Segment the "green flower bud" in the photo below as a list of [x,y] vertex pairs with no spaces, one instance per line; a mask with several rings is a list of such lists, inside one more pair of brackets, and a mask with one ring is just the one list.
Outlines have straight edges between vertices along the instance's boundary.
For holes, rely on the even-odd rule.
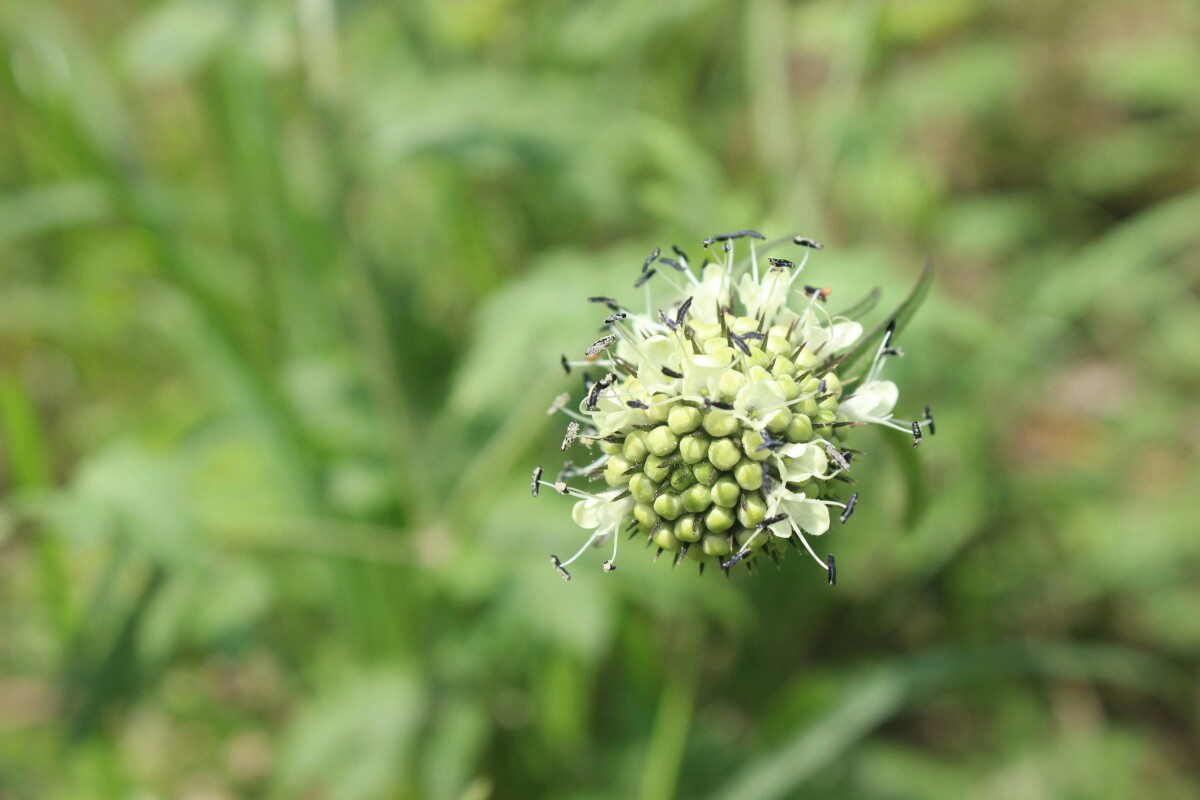
[[843,389],[843,385],[841,381],[835,373],[830,372],[825,375],[826,387],[826,392],[834,394],[836,396],[840,396]]
[[710,445],[708,455],[709,462],[719,470],[729,470],[741,460],[742,454],[735,443],[731,440],[722,438],[715,441]]
[[683,437],[680,441],[679,448],[682,459],[685,464],[695,464],[704,460],[707,454],[710,442],[709,438],[701,433],[694,433]]
[[636,501],[640,503],[652,503],[658,491],[658,485],[643,473],[638,472],[632,475],[629,481],[629,490]]
[[748,379],[745,374],[739,371],[731,369],[723,372],[718,380],[718,393],[723,400],[733,400],[741,389],[746,385]]
[[660,392],[651,396],[648,404],[650,407],[647,411],[647,415],[651,422],[658,423],[665,423],[673,405],[671,396]]
[[706,556],[717,557],[727,556],[731,554],[732,550],[729,544],[728,536],[710,532],[703,535],[702,546],[703,552]]
[[675,535],[672,527],[668,525],[661,525],[652,533],[652,540],[656,546],[667,551],[678,552],[681,548],[682,544]]
[[803,370],[810,370],[816,367],[820,362],[820,358],[807,347],[804,347],[794,360],[798,369]]
[[755,461],[765,461],[771,457],[771,452],[768,448],[758,449],[765,442],[761,432],[751,429],[743,432],[741,439],[743,450],[748,458]]
[[800,387],[790,375],[778,375],[776,380],[786,400],[790,401],[796,399],[800,394]]
[[738,522],[747,528],[753,528],[766,518],[767,504],[761,493],[756,492],[744,494],[737,511]]
[[794,363],[784,355],[780,354],[776,354],[773,360],[774,362],[770,369],[773,376],[777,379],[784,377],[791,378],[795,371]]
[[751,491],[759,489],[763,485],[762,464],[748,459],[743,458],[734,469],[734,478],[741,488]]
[[[785,354],[789,354],[794,348],[784,336],[777,335],[772,333],[768,335],[765,348],[768,353],[777,356],[781,356]],[[792,364],[789,359],[788,364]]]
[[808,442],[813,437],[813,427],[810,419],[806,414],[798,413],[793,415],[786,432],[786,437],[790,443]]
[[819,391],[821,379],[813,375],[809,374],[803,381],[800,381],[800,386],[802,394],[815,394]]
[[704,322],[692,321],[691,325],[695,333],[697,340],[704,341],[715,338],[719,340],[721,336],[721,331],[719,323],[714,322],[710,323]]
[[736,522],[735,512],[732,509],[714,505],[704,516],[704,520],[706,529],[711,532],[718,533],[729,530]]
[[633,512],[633,516],[640,526],[646,529],[651,528],[660,521],[651,504],[639,502],[635,507]]
[[693,466],[693,475],[699,484],[710,488],[719,476],[718,470],[708,461],[704,461]]
[[793,406],[794,413],[801,413],[810,417],[815,417],[820,410],[814,396],[809,395]]
[[608,455],[619,455],[622,451],[622,442],[610,442],[602,439],[599,443],[602,452]]
[[683,512],[683,508],[682,503],[676,495],[665,493],[658,496],[653,505],[654,511],[660,516],[667,520],[676,520]]
[[643,467],[643,472],[652,480],[659,483],[667,479],[674,466],[673,462],[669,463],[663,463],[667,460],[662,457],[652,454],[647,457]]
[[686,514],[677,520],[674,527],[674,532],[677,539],[686,542],[695,542],[699,541],[701,534],[698,518],[693,514]]
[[731,508],[737,504],[741,491],[736,481],[730,475],[724,475],[715,483],[711,490],[712,501],[718,506],[727,508]]
[[819,402],[818,406],[822,412],[828,411],[836,414],[837,409],[839,405],[839,399],[835,396],[830,396]]
[[680,436],[693,432],[700,427],[702,420],[702,413],[697,409],[689,406],[675,405],[670,411],[667,423],[671,431]]
[[674,453],[678,445],[678,438],[667,425],[660,425],[649,432],[646,436],[646,447],[652,454],[663,457]]
[[751,552],[756,551],[761,549],[773,540],[782,542],[784,540],[777,537],[765,530],[755,536],[756,531],[753,529],[747,529],[743,528],[736,531],[734,535],[739,548],[748,547]]
[[792,412],[787,409],[781,409],[767,422],[766,427],[769,432],[776,434],[784,434],[791,420]]
[[731,412],[718,409],[711,409],[704,416],[703,425],[705,432],[714,437],[730,436],[738,430],[740,423]]
[[726,340],[722,337],[718,335],[717,336],[708,338],[702,341],[701,348],[704,354],[715,358],[722,348],[728,346]]
[[695,482],[691,469],[685,465],[681,464],[673,470],[669,483],[672,489],[677,493],[681,492],[692,486]]
[[815,417],[815,421],[823,425],[827,426],[835,420],[837,415],[836,409],[823,409],[818,412]]
[[612,455],[605,466],[604,475],[605,479],[609,486],[621,486],[629,483],[630,475],[625,474],[631,467],[631,463],[619,455]]
[[758,320],[752,317],[746,316],[741,316],[732,319],[728,324],[729,328],[735,333],[740,335],[758,330],[759,324]]
[[680,495],[683,506],[686,511],[694,513],[704,512],[712,503],[710,487],[698,483],[691,486]]
[[750,356],[748,360],[748,365],[752,367],[757,366],[765,369],[770,363],[772,356],[768,355],[764,350],[756,346],[750,346]]
[[626,436],[622,449],[622,454],[625,459],[632,464],[644,461],[648,453],[645,441],[645,431],[635,430]]

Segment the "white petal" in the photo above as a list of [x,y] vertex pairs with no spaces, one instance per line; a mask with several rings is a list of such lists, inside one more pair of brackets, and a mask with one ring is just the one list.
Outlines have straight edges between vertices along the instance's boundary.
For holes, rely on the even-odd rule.
[[726,274],[724,268],[716,264],[710,264],[703,270],[702,279],[699,284],[693,287],[693,303],[689,314],[700,322],[713,323],[717,321],[716,309],[721,296],[721,292]]
[[839,413],[853,421],[880,421],[890,417],[898,399],[898,387],[892,381],[875,381],[862,385],[855,394],[839,404]]
[[804,532],[813,535],[821,535],[829,529],[829,515],[828,506],[818,501],[805,499],[797,501],[786,501],[784,505],[786,510]]
[[790,456],[790,462],[786,464],[784,470],[787,481],[796,482],[803,482],[811,479],[813,475],[823,474],[828,466],[828,459],[822,447],[807,443],[799,446],[804,449],[797,450],[796,444],[786,448],[782,454]]
[[593,499],[589,498],[576,502],[572,510],[572,518],[576,524],[585,529],[591,529],[597,527],[600,523],[598,512],[599,508],[599,503]]
[[695,355],[689,359],[688,365],[685,371],[685,378],[683,382],[683,393],[692,395],[712,392],[710,385],[718,378],[725,368],[717,359],[707,355]]

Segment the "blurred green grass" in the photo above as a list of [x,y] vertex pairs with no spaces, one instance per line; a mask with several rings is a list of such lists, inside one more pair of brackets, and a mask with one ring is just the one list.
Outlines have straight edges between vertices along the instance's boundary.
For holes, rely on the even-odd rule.
[[[1200,568],[1197,391],[1200,387],[1200,10],[1184,0],[817,2],[376,2],[187,0],[147,3],[9,0],[0,11],[0,798],[667,798],[1195,797],[1200,791]],[[651,248],[742,225],[826,241],[811,274],[848,304],[874,285],[894,304],[931,254],[939,272],[932,296],[903,336],[902,412],[933,403],[940,431],[914,455],[905,441],[871,435],[856,519],[833,540],[843,577],[835,591],[797,564],[725,582],[628,558],[615,577],[584,571],[564,586],[544,560],[570,530],[567,505],[527,498],[529,466],[559,457],[545,405],[566,386],[557,355],[590,340],[585,295],[617,292]]]

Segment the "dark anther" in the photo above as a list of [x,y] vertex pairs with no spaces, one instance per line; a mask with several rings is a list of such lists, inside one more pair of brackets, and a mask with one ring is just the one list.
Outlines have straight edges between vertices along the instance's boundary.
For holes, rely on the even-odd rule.
[[680,272],[686,272],[687,268],[682,264],[676,260],[665,257],[659,259],[660,263],[667,265]]
[[585,356],[590,359],[594,357],[602,351],[616,342],[616,337],[612,335],[608,335],[599,339],[589,346],[585,352]]
[[732,403],[720,401],[714,401],[711,403],[712,407],[722,410],[729,411],[735,410]]
[[830,553],[827,557],[828,583],[831,587],[836,585],[836,566],[834,556]]
[[655,268],[643,273],[634,284],[634,288],[639,288],[651,278],[656,272]]
[[917,421],[912,421],[913,443],[914,448],[919,445],[922,439],[922,434],[919,422]]
[[676,379],[682,379],[684,376],[680,373],[667,367],[661,367],[661,371],[665,376],[670,377]]
[[763,520],[757,524],[756,528],[767,528],[771,526],[787,519],[787,513],[782,513],[773,517]]
[[610,573],[616,570],[615,564],[613,564],[611,560],[607,560],[603,562],[603,569],[605,573]]
[[675,319],[676,325],[682,325],[685,316],[690,308],[693,301],[693,297],[689,296],[679,308]]
[[565,451],[572,443],[578,434],[579,430],[579,423],[576,421],[571,421],[568,425],[561,447],[561,450]]
[[678,326],[676,322],[666,315],[662,309],[659,309],[659,317],[661,322],[672,331],[677,330]]
[[882,344],[884,350],[889,347],[896,328],[897,320],[893,318],[889,322],[885,331],[885,335]]
[[843,512],[840,516],[840,520],[844,525],[852,514],[855,508],[858,498],[858,492],[853,492],[850,497]]
[[929,428],[931,436],[936,434],[936,430],[933,417],[930,406],[926,405],[924,410],[925,414],[925,419]]
[[745,229],[729,233],[718,234],[712,238],[716,241],[725,241],[738,238],[749,237],[761,240],[765,240],[766,236],[754,230]]
[[587,298],[588,302],[593,303],[602,303],[604,304],[613,311],[618,311],[619,307],[616,300],[614,298],[602,296],[593,296]]
[[563,354],[560,361],[565,373],[569,375],[571,371],[571,367],[565,354]]
[[559,481],[555,482],[554,486],[555,490],[561,495],[565,496],[569,494],[569,488],[565,481]]
[[559,558],[555,555],[551,555],[550,558],[552,564],[560,576],[566,581],[570,581],[571,577],[569,573],[561,564]]
[[819,250],[823,249],[824,245],[816,241],[806,237],[800,236],[796,236],[793,240],[794,244],[801,246]]
[[604,319],[605,324],[610,324],[624,319],[628,316],[626,312],[615,312]]
[[660,252],[660,248],[656,247],[646,259],[643,265],[642,272],[645,273],[653,262],[659,258]]
[[731,252],[732,248],[730,241],[725,241],[722,245],[723,252],[727,253]]
[[735,345],[747,356],[751,355],[749,347],[743,337],[731,331],[727,333],[730,341]]
[[543,468],[539,465],[534,470],[532,476],[532,482],[531,487],[532,495],[534,498],[538,497],[539,485],[543,472]]
[[721,567],[726,570],[730,569],[738,563],[752,552],[744,548],[725,561],[721,562]]
[[760,462],[762,470],[762,488],[765,495],[769,496],[773,487],[773,483],[767,462],[765,461]]
[[672,245],[672,249],[674,253],[678,256],[680,260],[686,264],[689,260],[685,252],[677,245]]
[[763,438],[763,442],[755,448],[756,452],[765,449],[776,449],[783,446],[787,442],[783,439],[776,438],[764,429],[760,434]]
[[648,405],[641,401],[635,400],[626,401],[626,405],[631,408],[641,409],[644,410],[648,409]]
[[765,334],[759,331],[753,331],[740,335],[745,340],[762,340],[766,338]]
[[793,268],[797,265],[789,260],[773,257],[769,257],[767,260],[772,266],[778,269]]

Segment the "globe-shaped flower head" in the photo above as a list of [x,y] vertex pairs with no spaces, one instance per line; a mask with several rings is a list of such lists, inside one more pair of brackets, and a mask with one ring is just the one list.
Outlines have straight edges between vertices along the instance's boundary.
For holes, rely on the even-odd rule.
[[[646,260],[634,289],[645,288],[645,311],[640,313],[610,297],[587,298],[606,307],[603,335],[583,350],[583,360],[562,359],[563,369],[584,368],[584,395],[577,408],[569,408],[570,394],[561,395],[550,408],[571,418],[561,448],[596,448],[585,467],[566,465],[556,481],[545,480],[541,466],[534,471],[532,491],[535,498],[541,485],[577,499],[571,518],[589,534],[577,552],[566,560],[550,556],[560,576],[592,546],[613,544],[603,570],[613,572],[622,534],[645,540],[659,555],[669,550],[676,565],[686,558],[728,570],[739,562],[752,568],[761,554],[776,560],[791,547],[807,551],[835,583],[834,556],[820,557],[808,539],[829,532],[832,507],[844,525],[858,502],[850,467],[859,452],[845,446],[851,428],[872,423],[906,432],[918,445],[924,429],[935,432],[928,406],[922,419],[904,422],[893,417],[899,389],[880,375],[888,357],[900,355],[893,337],[924,294],[930,270],[898,311],[870,335],[856,319],[872,307],[876,294],[839,316],[827,312],[828,291],[798,281],[810,254],[823,246],[802,236],[769,244],[791,243],[801,248],[799,261],[769,257],[761,264],[754,243],[765,236],[746,230],[706,238],[703,248],[714,257],[694,273],[683,250],[674,246],[675,259],[661,255],[657,247]],[[674,289],[669,303],[654,308],[648,283],[657,274]],[[745,240],[750,256],[739,263],[735,246]],[[585,488],[602,479],[608,490]]]

